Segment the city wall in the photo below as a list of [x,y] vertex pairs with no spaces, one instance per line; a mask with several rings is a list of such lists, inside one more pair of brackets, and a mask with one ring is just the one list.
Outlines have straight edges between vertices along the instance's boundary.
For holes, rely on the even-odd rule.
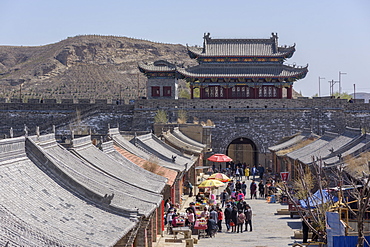
[[14,136],[24,135],[24,124],[30,129],[30,133],[34,133],[36,126],[40,126],[41,133],[50,133],[54,124],[58,133],[69,132],[70,129],[89,131],[93,134],[106,135],[109,123],[113,128],[119,124],[120,130],[127,130],[136,131],[151,130],[157,109],[166,110],[170,122],[176,122],[178,110],[182,109],[187,112],[189,122],[193,122],[195,117],[199,122],[205,122],[209,119],[214,123],[215,127],[212,131],[212,147],[215,152],[224,152],[232,140],[239,138],[247,138],[255,143],[258,151],[262,153],[267,152],[267,147],[272,146],[283,137],[291,135],[304,129],[310,129],[316,133],[321,134],[326,131],[341,132],[346,126],[358,128],[363,127],[370,128],[370,104],[358,100],[354,103],[349,103],[343,99],[318,98],[310,99],[304,98],[300,99],[237,99],[207,100],[203,99],[185,100],[160,99],[152,100],[144,99],[136,100],[134,104],[127,105],[105,100],[98,100],[94,102],[85,99],[77,101],[66,99],[59,102],[55,100],[46,99],[42,101],[29,99],[27,103],[13,102],[17,99],[6,101],[0,98],[0,134],[9,136],[9,128],[13,128]]

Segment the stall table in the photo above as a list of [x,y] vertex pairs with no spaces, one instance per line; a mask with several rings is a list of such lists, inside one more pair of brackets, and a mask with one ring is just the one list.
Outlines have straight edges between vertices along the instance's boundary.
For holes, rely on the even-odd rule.
[[177,239],[177,233],[182,233],[184,234],[184,238],[187,239],[191,238],[191,229],[188,227],[175,227],[172,229],[173,233],[174,239]]

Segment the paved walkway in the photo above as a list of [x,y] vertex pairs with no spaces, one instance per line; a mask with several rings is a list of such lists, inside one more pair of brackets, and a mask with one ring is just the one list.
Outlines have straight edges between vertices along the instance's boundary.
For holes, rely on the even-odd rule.
[[[272,247],[291,246],[296,242],[302,242],[292,239],[293,231],[301,228],[301,222],[299,218],[291,219],[289,215],[275,215],[278,209],[287,208],[287,205],[282,205],[278,203],[268,203],[263,199],[252,199],[254,200],[247,199],[247,203],[251,206],[253,213],[252,223],[253,225],[253,231],[251,232],[236,233],[226,232],[226,227],[223,223],[223,232],[216,234],[215,238],[202,238],[193,246],[198,247],[243,247],[247,246],[250,247]],[[164,239],[173,237],[165,234],[155,246],[160,247],[180,246],[182,247],[186,245],[184,239],[182,243],[165,243]],[[184,204],[186,207],[190,201],[189,198]],[[193,235],[194,238],[197,238],[197,235]]]

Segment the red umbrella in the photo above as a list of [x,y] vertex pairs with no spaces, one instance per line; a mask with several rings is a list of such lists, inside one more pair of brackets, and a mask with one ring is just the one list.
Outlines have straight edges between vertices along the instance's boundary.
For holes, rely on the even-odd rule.
[[215,154],[208,158],[209,161],[218,162],[228,162],[232,161],[232,159],[226,155],[222,154]]

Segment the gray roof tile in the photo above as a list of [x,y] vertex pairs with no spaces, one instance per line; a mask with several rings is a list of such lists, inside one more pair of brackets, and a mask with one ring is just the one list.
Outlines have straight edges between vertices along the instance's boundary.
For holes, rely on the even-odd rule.
[[278,47],[277,36],[273,36],[268,39],[214,39],[208,36],[205,37],[204,47],[202,48],[194,47],[196,48],[188,47],[189,51],[199,56],[209,57],[232,56],[242,56],[246,57],[255,56],[284,57],[291,57],[295,50],[295,45],[290,47]]
[[157,138],[156,136],[151,133],[150,134],[139,136],[135,138],[135,140],[136,144],[147,150],[152,153],[156,156],[162,159],[164,159],[170,162],[172,161],[172,157],[176,157],[174,162],[173,163],[178,165],[181,171],[190,169],[190,168],[195,162],[195,160],[192,160],[191,157],[185,157],[187,156],[181,154],[181,152],[165,143]]
[[[109,130],[109,134],[117,145],[122,148],[135,155],[141,158],[149,161],[150,160],[154,157],[154,154],[152,154],[147,150],[141,147],[135,145],[124,138],[119,132],[117,128]],[[179,171],[183,168],[174,163],[159,158],[158,156],[158,165],[174,170]]]
[[[48,164],[51,171],[55,167],[65,174],[76,183],[89,190],[97,196],[102,197],[113,194],[115,194],[109,206],[113,209],[127,213],[138,210],[140,214],[147,216],[158,206],[158,195],[151,193],[145,193],[136,187],[124,182],[105,173],[104,171],[92,166],[89,162],[79,158],[58,144],[57,144],[53,135],[48,135],[49,140],[44,142],[38,142],[37,137],[31,138],[35,140],[37,149],[49,160]],[[64,183],[70,183],[64,180],[64,176],[59,178]],[[89,194],[80,194],[88,199]],[[130,201],[126,199],[130,197]]]
[[213,78],[266,78],[264,77],[273,78],[282,78],[297,77],[297,79],[305,76],[308,71],[307,67],[294,67],[286,65],[280,64],[265,64],[261,65],[255,64],[204,64],[204,63],[193,67],[187,68],[178,68],[178,72],[186,76],[192,77]]
[[[84,200],[67,190],[53,178],[47,174],[24,155],[23,159],[16,158],[3,161],[0,167],[1,178],[0,183],[1,190],[0,203],[0,245],[4,246],[9,241],[10,246],[112,246],[132,229],[137,224],[128,218],[103,210]],[[25,154],[25,144],[24,137],[16,140],[0,140],[0,150],[6,150],[1,147],[7,146],[13,150]]]

